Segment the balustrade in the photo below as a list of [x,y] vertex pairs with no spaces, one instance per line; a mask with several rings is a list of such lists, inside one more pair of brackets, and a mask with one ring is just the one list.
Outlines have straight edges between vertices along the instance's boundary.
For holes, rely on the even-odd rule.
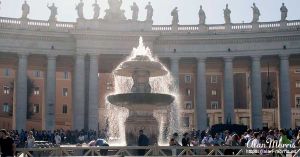
[[[169,32],[173,31],[186,32],[208,31],[219,32],[243,32],[248,31],[246,32],[257,31],[275,31],[284,29],[289,30],[300,30],[300,20],[293,20],[291,21],[286,21],[282,22],[278,21],[276,22],[258,22],[258,29],[252,29],[254,24],[250,23],[236,23],[227,25],[223,24],[214,24],[199,26],[201,25],[178,25],[177,30],[172,30],[172,25],[152,25],[152,31],[157,32]],[[17,29],[40,30],[49,30],[66,32],[67,31],[76,29],[75,25],[78,24],[73,22],[61,22],[49,23],[48,21],[38,20],[33,20],[16,18],[0,17],[0,28],[7,29]]]

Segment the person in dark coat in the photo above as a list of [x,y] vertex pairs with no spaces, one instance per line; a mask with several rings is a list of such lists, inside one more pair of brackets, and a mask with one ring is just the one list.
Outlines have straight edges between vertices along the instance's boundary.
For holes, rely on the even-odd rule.
[[[139,131],[138,146],[148,146],[149,144],[149,140],[147,136],[143,133],[143,130],[141,130]],[[145,153],[145,149],[139,149],[138,151],[138,155],[144,155]]]

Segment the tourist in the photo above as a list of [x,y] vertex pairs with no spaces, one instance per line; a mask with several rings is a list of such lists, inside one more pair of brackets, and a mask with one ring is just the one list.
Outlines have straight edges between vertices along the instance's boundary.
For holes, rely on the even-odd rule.
[[189,135],[187,132],[183,134],[182,142],[182,146],[190,146],[190,142]]
[[282,129],[280,129],[279,133],[280,131],[280,135],[279,142],[281,144],[291,144],[291,141],[287,138],[286,131]]
[[55,143],[56,145],[60,145],[61,141],[61,137],[58,132],[55,134],[55,139],[54,137]]
[[[149,144],[149,140],[147,136],[143,133],[143,130],[139,130],[138,145],[139,146],[148,146]],[[145,153],[145,149],[139,149],[138,151],[138,155],[144,155]]]
[[214,140],[213,139],[210,133],[208,132],[207,131],[201,142],[203,144],[206,146],[210,146],[213,145]]
[[[169,142],[169,146],[180,146],[180,144],[178,142],[178,133],[174,133],[172,137]],[[172,151],[172,156],[176,156],[177,152],[176,153],[176,148],[173,148]]]
[[0,142],[1,154],[2,152],[1,157],[5,157],[14,156],[14,155],[16,151],[16,147],[13,140],[10,136],[8,132],[4,129],[1,129],[0,132]]
[[224,144],[224,140],[221,138],[221,134],[220,136],[217,132],[215,135],[215,137],[213,141],[213,145],[216,146],[220,146]]
[[[95,146],[109,146],[108,142],[105,140],[101,138],[98,138],[95,142]],[[108,152],[108,150],[106,149],[102,149],[101,148],[100,153],[102,156],[106,156]]]

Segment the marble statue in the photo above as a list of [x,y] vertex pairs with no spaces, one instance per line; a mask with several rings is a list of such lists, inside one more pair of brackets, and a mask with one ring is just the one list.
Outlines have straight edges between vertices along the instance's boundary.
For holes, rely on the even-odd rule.
[[132,7],[131,5],[132,15],[132,19],[133,21],[137,21],[138,17],[139,9],[136,3],[134,1]]
[[281,13],[281,21],[286,21],[288,10],[283,2],[282,5],[280,9]]
[[146,21],[152,21],[153,13],[153,8],[150,1],[149,3],[148,1],[148,5],[144,8],[147,10],[147,14]]
[[24,1],[24,4],[22,6],[22,17],[20,18],[24,19],[28,19],[28,17],[27,17],[30,11],[30,7],[27,3],[27,1]]
[[199,17],[199,23],[200,25],[204,25],[206,20],[206,16],[204,10],[203,11],[202,6],[201,4],[200,9],[198,13]]
[[226,8],[224,10],[224,14],[225,24],[230,24],[231,22],[231,16],[230,18],[231,11],[228,7],[228,4],[226,4]]
[[173,16],[172,21],[172,25],[178,25],[179,22],[178,11],[176,6],[172,11],[171,14],[172,18]]
[[120,9],[120,8],[122,4],[122,0],[108,0],[109,8],[110,9],[105,10],[106,14],[104,17],[104,19],[109,20],[125,20],[126,18],[124,13],[125,11]]
[[48,3],[47,6],[51,12],[49,19],[49,21],[56,21],[57,9],[57,8],[53,2],[51,7],[50,5],[49,7]]
[[252,7],[251,7],[253,10],[253,18],[252,22],[255,23],[259,21],[260,12],[256,5],[255,4],[254,2]]
[[97,0],[95,0],[95,3],[93,5],[94,10],[94,14],[93,19],[98,19],[100,15],[100,7],[98,3],[97,4]]
[[80,2],[76,7],[75,9],[77,10],[78,18],[80,19],[84,19],[83,13],[83,9],[84,5],[83,0],[80,0]]

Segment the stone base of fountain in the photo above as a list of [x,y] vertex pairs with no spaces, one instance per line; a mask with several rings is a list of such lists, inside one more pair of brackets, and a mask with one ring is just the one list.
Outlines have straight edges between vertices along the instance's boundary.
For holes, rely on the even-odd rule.
[[154,118],[152,113],[146,112],[142,112],[136,111],[133,113],[131,112],[129,116],[126,120],[125,123],[125,127],[126,141],[128,146],[131,146],[138,145],[139,130],[143,130],[145,135],[149,138],[149,144],[152,145],[158,142],[159,126],[157,121],[156,118]]

